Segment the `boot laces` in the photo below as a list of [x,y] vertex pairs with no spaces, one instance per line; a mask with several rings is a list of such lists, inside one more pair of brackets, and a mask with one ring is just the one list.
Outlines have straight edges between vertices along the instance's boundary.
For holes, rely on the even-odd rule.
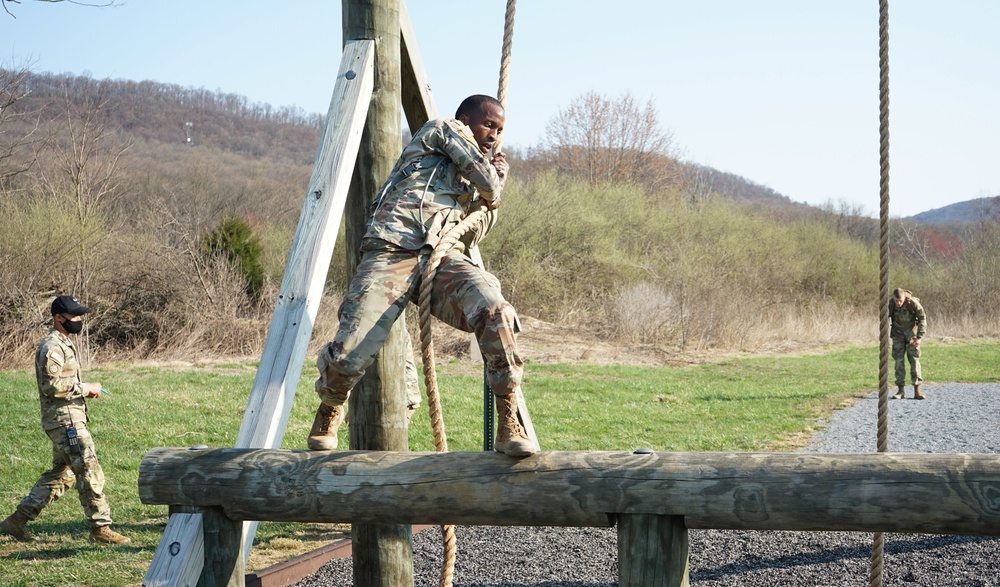
[[330,406],[323,404],[321,408],[321,412],[320,433],[326,433],[330,431],[334,423],[338,418],[340,410],[340,406]]
[[503,400],[507,403],[505,413],[505,422],[506,426],[510,432],[510,437],[525,436],[517,416],[518,410],[516,399],[512,397],[514,394],[510,394]]

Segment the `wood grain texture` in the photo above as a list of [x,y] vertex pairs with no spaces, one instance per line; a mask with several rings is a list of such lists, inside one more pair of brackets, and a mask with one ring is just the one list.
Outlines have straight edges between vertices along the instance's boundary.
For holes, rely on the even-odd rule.
[[172,515],[154,555],[151,565],[143,580],[143,587],[168,587],[196,585],[204,567],[203,521],[201,513],[181,513]]
[[142,503],[220,506],[234,519],[405,524],[608,526],[611,514],[643,514],[684,516],[686,528],[892,532],[983,535],[1000,535],[1000,454],[945,454],[661,453],[642,456],[626,452],[543,452],[521,460],[488,453],[407,453],[344,451],[320,452],[240,449],[192,450],[160,448],[148,452],[140,467],[139,490]]
[[[312,174],[262,355],[236,442],[236,447],[277,447],[281,445],[316,316],[346,200],[374,80],[374,41],[356,41],[346,44]],[[148,584],[158,584],[169,564],[161,561],[163,542],[182,530],[171,527],[180,522],[172,515],[147,575]],[[251,522],[243,528],[244,542],[248,550],[257,525]],[[199,561],[204,560],[200,541],[196,550],[185,556],[197,555]]]
[[414,135],[426,122],[437,117],[436,108],[429,81],[409,15],[404,1],[399,3],[400,12],[399,16],[401,47],[401,102],[410,133]]
[[689,587],[689,548],[688,533],[681,516],[635,515],[618,515],[617,519],[618,535],[618,553],[619,587]]
[[[345,240],[348,275],[353,275],[360,260],[361,241],[366,231],[370,208],[383,184],[389,176],[402,148],[400,68],[400,0],[343,0],[342,5],[343,39],[371,39],[375,41],[375,84],[368,110],[345,212]],[[349,402],[349,445],[352,449],[375,450],[406,450],[408,439],[405,415],[404,351],[406,333],[401,322],[396,322],[362,379],[354,386]],[[351,528],[354,547],[354,585],[386,587],[412,587],[412,553],[409,527],[381,524],[364,526],[354,523]]]

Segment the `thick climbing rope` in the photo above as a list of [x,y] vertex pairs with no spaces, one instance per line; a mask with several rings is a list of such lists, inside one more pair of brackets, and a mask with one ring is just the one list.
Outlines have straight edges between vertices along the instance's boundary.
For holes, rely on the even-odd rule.
[[[888,363],[890,351],[890,321],[888,313],[889,295],[888,211],[889,201],[889,75],[888,52],[888,0],[879,0],[879,101],[880,171],[880,232],[879,243],[880,265],[879,281],[880,301],[879,309],[880,323],[879,383],[877,417],[877,452],[882,453],[888,451]],[[869,577],[870,587],[881,587],[883,583],[883,569],[884,537],[882,532],[874,533]]]
[[[471,213],[444,236],[434,249],[422,274],[418,297],[419,327],[424,378],[430,417],[436,452],[448,452],[447,440],[437,382],[431,330],[431,293],[433,280],[442,260],[468,231],[475,231],[472,247],[481,238],[492,221],[493,212],[483,207]],[[516,0],[507,0],[501,61],[498,101],[505,107],[507,82],[509,77],[509,65],[513,32],[513,23]],[[444,557],[439,583],[440,587],[451,587],[453,583],[456,552],[456,542],[454,525],[442,525],[442,534]]]

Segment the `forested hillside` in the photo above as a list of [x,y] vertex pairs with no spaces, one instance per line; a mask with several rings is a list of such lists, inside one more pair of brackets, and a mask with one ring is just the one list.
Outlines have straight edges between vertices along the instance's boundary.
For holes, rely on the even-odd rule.
[[[42,331],[52,294],[71,291],[97,310],[88,322],[87,346],[95,358],[179,358],[260,354],[324,122],[320,115],[255,103],[245,97],[165,84],[0,70],[0,324],[3,328],[0,365],[24,364]],[[588,94],[565,112],[554,113],[549,143],[511,150],[513,174],[505,193],[500,224],[483,244],[484,256],[520,313],[632,344],[652,345],[673,351],[705,349],[755,350],[795,344],[873,339],[877,329],[878,235],[876,222],[848,204],[808,207],[745,178],[678,159],[654,112],[626,96],[614,99]],[[1000,319],[975,313],[976,308],[1000,301],[1000,234],[994,222],[932,229],[900,220],[893,225],[893,284],[913,289],[932,317],[931,334],[997,335]],[[343,250],[337,248],[315,338],[328,339],[337,299],[344,285]],[[645,118],[648,135],[626,144],[580,140],[581,133],[596,136],[615,127],[613,116]]]

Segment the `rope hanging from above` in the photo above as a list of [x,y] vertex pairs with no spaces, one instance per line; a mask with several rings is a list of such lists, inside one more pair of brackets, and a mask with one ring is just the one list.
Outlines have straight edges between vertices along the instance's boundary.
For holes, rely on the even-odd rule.
[[[437,381],[431,329],[431,287],[438,268],[447,253],[458,243],[459,239],[471,230],[477,235],[471,247],[483,236],[494,212],[481,208],[470,214],[460,223],[446,234],[434,249],[422,275],[418,298],[419,326],[422,360],[429,413],[436,452],[448,452],[448,447]],[[498,94],[498,100],[505,109],[516,0],[507,0]],[[451,587],[453,583],[456,552],[456,542],[454,525],[441,526],[444,549],[443,563],[439,583],[440,587]],[[499,142],[495,150],[499,151]]]
[[[889,249],[888,245],[889,167],[889,75],[888,52],[888,0],[879,0],[879,85],[880,189],[879,256],[880,260],[879,283],[880,300],[879,361],[878,377],[879,381],[877,419],[877,452],[882,453],[888,451],[888,363],[890,351],[890,326],[887,308],[889,303]],[[883,583],[883,569],[884,535],[880,532],[874,534],[869,577],[870,587],[881,587]]]

